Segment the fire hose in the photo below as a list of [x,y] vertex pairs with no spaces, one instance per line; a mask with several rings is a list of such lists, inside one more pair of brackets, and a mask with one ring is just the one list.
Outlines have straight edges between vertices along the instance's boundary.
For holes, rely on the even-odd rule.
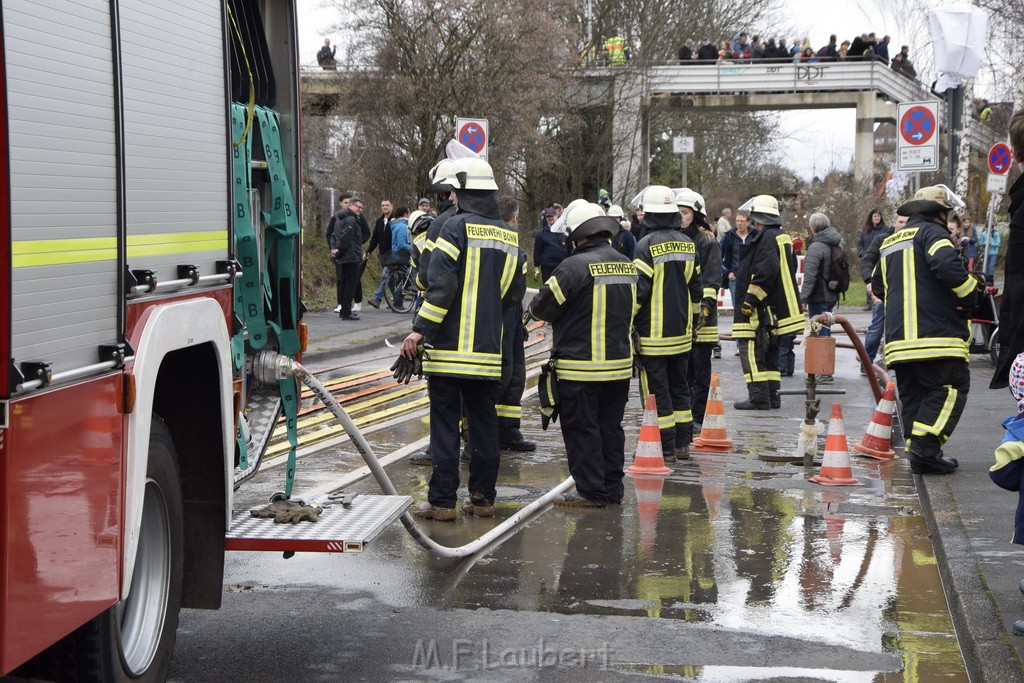
[[[345,430],[382,491],[389,495],[399,495],[370,446],[351,418],[330,392],[305,368],[297,362],[273,351],[266,350],[259,353],[253,363],[253,374],[262,382],[277,382],[289,377],[295,377],[305,384],[336,418]],[[468,544],[453,548],[441,545],[432,540],[417,524],[407,511],[399,517],[403,525],[413,538],[425,549],[447,559],[459,559],[469,557],[479,552],[552,502],[556,496],[569,490],[574,484],[574,480],[570,477],[522,509],[488,532]]]

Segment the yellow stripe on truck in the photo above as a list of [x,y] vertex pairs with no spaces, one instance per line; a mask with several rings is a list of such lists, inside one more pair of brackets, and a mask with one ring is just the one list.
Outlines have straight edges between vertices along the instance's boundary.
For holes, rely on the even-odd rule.
[[[117,256],[117,239],[113,237],[79,238],[16,241],[12,243],[12,266],[16,268],[55,265],[60,265],[115,260]],[[134,235],[127,237],[127,255],[129,259],[151,256],[218,251],[228,251],[228,234],[225,230],[212,231]]]

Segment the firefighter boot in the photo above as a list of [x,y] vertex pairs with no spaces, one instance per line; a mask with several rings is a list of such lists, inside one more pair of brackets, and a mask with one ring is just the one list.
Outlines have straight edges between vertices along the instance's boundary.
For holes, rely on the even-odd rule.
[[601,508],[606,507],[606,504],[597,502],[584,497],[574,490],[565,494],[560,494],[553,499],[554,506],[583,508]]
[[519,428],[517,427],[501,427],[499,430],[499,447],[503,449],[522,452],[531,452],[536,450],[536,443],[531,441],[525,440]]
[[432,462],[429,450],[429,448],[412,453],[408,459],[408,463],[411,465],[420,466],[431,466]]
[[494,517],[494,511],[493,501],[489,501],[481,494],[474,494],[464,500],[462,506],[462,513],[465,515],[470,515],[478,517]]
[[781,408],[781,397],[780,393],[781,385],[781,381],[769,380],[768,385],[770,408],[775,409]]
[[931,474],[950,474],[958,467],[958,463],[955,459],[944,457],[940,448],[927,448],[923,438],[916,437],[912,442],[908,452],[912,473],[920,475]]
[[738,410],[770,410],[770,404],[768,382],[751,382],[747,384],[748,392],[748,400],[734,403],[734,408]]

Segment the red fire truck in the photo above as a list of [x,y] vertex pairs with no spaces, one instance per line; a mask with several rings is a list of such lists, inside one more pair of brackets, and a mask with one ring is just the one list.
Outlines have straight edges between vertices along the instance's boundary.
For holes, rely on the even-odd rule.
[[256,354],[270,350],[295,358],[304,344],[299,299],[299,103],[295,0],[4,0],[0,6],[0,236],[8,245],[0,254],[0,370],[0,664],[0,672],[59,680],[72,668],[80,680],[162,679],[167,673],[180,607],[218,608],[234,487],[255,471],[280,413],[293,416],[298,393],[294,379],[260,385],[247,370]]

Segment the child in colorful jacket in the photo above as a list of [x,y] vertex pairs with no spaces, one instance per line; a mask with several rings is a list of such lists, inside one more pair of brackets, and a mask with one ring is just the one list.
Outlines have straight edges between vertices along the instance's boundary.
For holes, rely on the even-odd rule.
[[[1002,442],[995,452],[995,464],[990,468],[989,475],[993,482],[1004,489],[1017,492],[1019,496],[1015,517],[1015,524],[1012,543],[1024,545],[1024,477],[1024,353],[1017,356],[1011,367],[1009,375],[1011,393],[1017,401],[1018,413],[1005,419],[1002,424],[1006,431]],[[1024,620],[1018,620],[1013,623],[1013,632],[1018,635],[1024,635]],[[1019,587],[1024,593],[1024,580]]]

